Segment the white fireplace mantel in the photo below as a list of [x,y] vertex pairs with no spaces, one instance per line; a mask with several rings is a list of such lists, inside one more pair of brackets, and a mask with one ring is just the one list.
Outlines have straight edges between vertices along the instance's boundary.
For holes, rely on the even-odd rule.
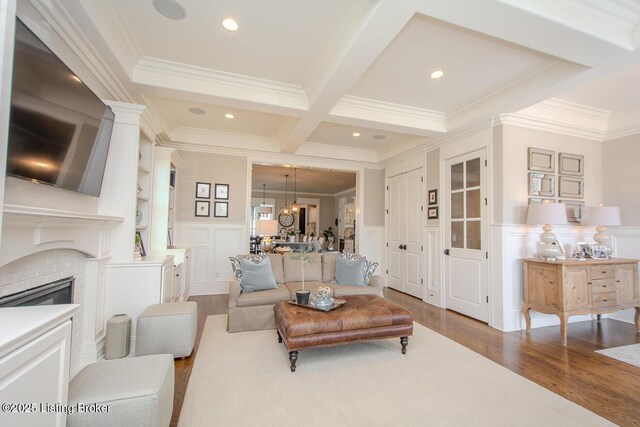
[[110,230],[123,223],[124,218],[115,216],[69,211],[5,204],[3,209],[2,232],[2,241],[0,247],[0,267],[28,255],[51,249],[74,249],[94,257],[110,256]]

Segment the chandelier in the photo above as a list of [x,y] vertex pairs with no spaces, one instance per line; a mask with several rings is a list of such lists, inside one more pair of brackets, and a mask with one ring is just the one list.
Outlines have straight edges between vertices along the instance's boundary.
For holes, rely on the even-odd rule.
[[280,209],[280,213],[284,215],[288,215],[291,213],[291,209],[288,205],[288,174],[285,174],[285,201],[284,206]]
[[300,211],[300,207],[297,203],[296,197],[297,195],[297,169],[298,168],[294,169],[294,199],[293,203],[290,207],[291,213],[296,214]]

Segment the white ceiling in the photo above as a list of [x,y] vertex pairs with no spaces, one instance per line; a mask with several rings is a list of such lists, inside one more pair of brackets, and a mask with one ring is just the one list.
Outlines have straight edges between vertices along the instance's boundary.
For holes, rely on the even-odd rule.
[[[302,154],[323,159],[347,158],[377,164],[406,147],[430,143],[439,137],[503,113],[513,113],[554,97],[568,102],[571,108],[590,107],[640,123],[640,114],[617,114],[640,108],[640,0],[295,0],[154,0],[181,4],[187,14],[184,20],[171,20],[155,11],[152,0],[34,0],[18,3],[18,15],[31,15],[30,23],[44,40],[52,39],[50,31],[67,43],[104,87],[97,91],[104,97],[147,105],[144,124],[166,144],[177,145],[199,142],[201,146],[219,146],[258,153]],[[237,19],[240,28],[235,33],[224,30],[220,22],[229,15]],[[446,73],[439,81],[427,77],[436,68]],[[193,115],[188,108],[201,108],[206,114]],[[236,116],[231,120],[223,118],[228,111]],[[362,133],[358,139],[351,136],[354,131]]]

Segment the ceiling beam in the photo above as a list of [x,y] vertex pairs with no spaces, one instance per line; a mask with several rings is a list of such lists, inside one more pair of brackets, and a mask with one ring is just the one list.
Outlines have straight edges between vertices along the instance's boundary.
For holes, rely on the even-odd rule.
[[295,153],[327,115],[349,91],[404,27],[414,14],[414,10],[406,1],[382,0],[374,5],[356,32],[351,35],[352,39],[342,39],[337,47],[331,46],[325,50],[322,58],[316,67],[313,77],[307,89],[309,96],[309,108],[306,114],[284,135],[281,141],[281,151],[285,153]]

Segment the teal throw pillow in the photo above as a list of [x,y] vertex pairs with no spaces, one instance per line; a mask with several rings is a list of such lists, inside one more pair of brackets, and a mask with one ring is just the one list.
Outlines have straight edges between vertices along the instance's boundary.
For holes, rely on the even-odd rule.
[[241,287],[243,292],[250,292],[277,288],[276,280],[272,270],[270,259],[268,256],[258,261],[250,259],[242,258],[239,260],[239,264],[242,274]]
[[338,285],[366,286],[365,277],[365,269],[366,257],[347,259],[338,255],[336,258],[336,269],[335,280]]

